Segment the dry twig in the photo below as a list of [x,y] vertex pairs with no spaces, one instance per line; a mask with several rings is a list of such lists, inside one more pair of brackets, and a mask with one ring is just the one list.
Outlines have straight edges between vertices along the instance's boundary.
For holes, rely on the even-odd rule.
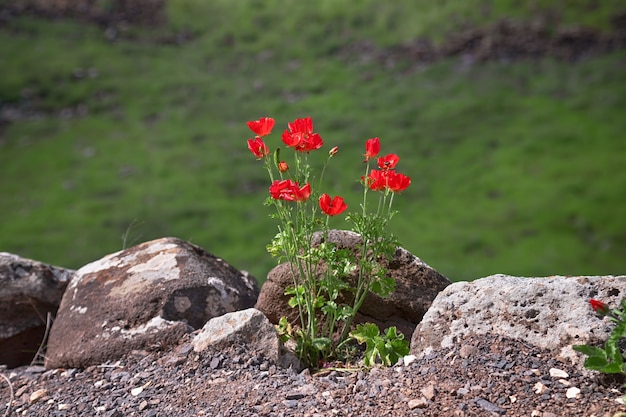
[[12,383],[6,375],[0,373],[0,375],[7,383],[9,387],[10,393],[10,398],[7,404],[7,408],[3,417],[7,417],[9,414],[14,398],[14,392]]

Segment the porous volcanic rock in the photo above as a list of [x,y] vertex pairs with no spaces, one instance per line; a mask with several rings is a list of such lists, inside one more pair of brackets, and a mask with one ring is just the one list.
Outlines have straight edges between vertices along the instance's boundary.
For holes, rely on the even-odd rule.
[[183,334],[201,327],[211,318],[253,306],[258,296],[258,287],[254,278],[237,270],[223,260],[212,255],[199,247],[175,238],[161,238],[112,254],[79,269],[75,274],[64,296],[50,334],[45,367],[82,367],[115,359],[128,350],[162,348],[176,343]]
[[499,274],[469,282],[458,282],[449,286],[436,297],[427,313],[412,335],[411,354],[421,355],[457,344],[464,338],[473,335],[500,335],[526,342],[544,349],[554,351],[554,356],[564,360],[580,361],[583,357],[571,348],[571,344],[601,344],[607,339],[611,328],[610,321],[595,314],[588,303],[591,298],[599,299],[616,308],[626,295],[626,276],[576,276],[570,277],[556,276],[540,278],[517,277]]
[[[436,295],[450,284],[449,280],[415,256],[403,248],[398,248],[392,260],[385,265],[389,275],[396,280],[396,289],[389,297],[383,298],[371,293],[367,297],[355,319],[355,323],[371,322],[384,329],[390,326],[395,326],[408,337],[425,314]],[[284,294],[286,287],[293,286],[293,278],[289,263],[282,263],[268,273],[267,280],[262,286],[258,301],[255,307],[262,311],[275,325],[283,315],[293,324],[298,323],[298,311],[288,305],[289,296]],[[330,230],[328,236],[328,241],[334,243],[340,248],[347,248],[358,252],[358,248],[361,243],[361,237],[354,232],[342,230]],[[313,245],[321,243],[321,234],[316,234]],[[348,300],[349,294],[344,293],[344,297]],[[356,281],[356,274],[350,278]]]

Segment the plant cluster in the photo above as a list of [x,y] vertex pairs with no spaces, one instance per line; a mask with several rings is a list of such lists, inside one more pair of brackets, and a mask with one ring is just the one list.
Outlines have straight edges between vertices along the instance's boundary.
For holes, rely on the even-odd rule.
[[[363,187],[363,198],[359,211],[347,215],[346,220],[360,237],[361,242],[356,251],[339,247],[328,239],[330,218],[344,213],[348,207],[343,197],[320,192],[327,164],[340,149],[336,146],[330,149],[319,178],[315,178],[308,160],[309,153],[321,149],[325,141],[313,130],[313,123],[310,117],[298,119],[288,124],[281,137],[283,144],[293,150],[293,159],[288,162],[282,159],[280,146],[272,152],[263,139],[271,133],[275,122],[271,117],[247,122],[255,137],[248,140],[248,148],[258,160],[263,160],[270,179],[269,194],[265,204],[275,206],[276,212],[273,216],[279,221],[278,232],[267,249],[280,262],[288,263],[294,284],[286,289],[285,294],[290,296],[289,305],[298,310],[299,322],[291,323],[284,317],[279,321],[278,329],[283,341],[294,340],[299,357],[311,367],[322,366],[332,360],[346,360],[354,348],[354,341],[365,345],[365,365],[369,366],[379,362],[389,365],[408,352],[408,342],[393,326],[381,334],[377,326],[369,323],[352,328],[354,318],[370,291],[384,298],[394,291],[395,282],[383,265],[391,259],[399,244],[395,237],[387,232],[387,224],[394,214],[392,207],[394,196],[408,187],[411,181],[409,177],[394,170],[400,159],[395,153],[377,158],[377,169],[370,169],[370,161],[376,158],[380,151],[380,139],[374,138],[366,140],[364,157],[365,173],[359,180]],[[372,191],[378,196],[374,211],[369,211],[368,198]],[[311,186],[314,180],[318,185],[316,189]]]
[[574,345],[573,349],[588,356],[584,363],[585,368],[599,371],[605,373],[622,373],[626,374],[626,364],[622,353],[618,344],[620,340],[626,336],[626,299],[621,301],[620,309],[611,309],[603,302],[592,298],[589,302],[593,310],[601,316],[609,318],[615,325],[608,339],[605,343],[603,348],[586,345]]
[[[621,374],[626,375],[626,362],[624,362],[624,354],[621,350],[619,343],[626,335],[626,299],[621,300],[620,309],[612,309],[605,303],[599,300],[591,299],[589,303],[592,309],[598,314],[603,317],[608,317],[615,325],[603,347],[592,346],[588,345],[574,345],[573,349],[588,356],[583,364],[586,368],[608,374]],[[626,395],[621,399],[626,403]]]

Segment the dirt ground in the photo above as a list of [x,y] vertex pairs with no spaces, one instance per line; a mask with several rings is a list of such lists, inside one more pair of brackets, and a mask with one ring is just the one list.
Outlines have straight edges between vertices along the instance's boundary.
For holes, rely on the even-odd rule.
[[426,357],[387,368],[361,369],[328,369],[312,374],[307,370],[299,373],[279,367],[243,346],[234,346],[227,351],[206,351],[199,354],[193,351],[189,336],[170,351],[133,351],[118,361],[82,369],[45,369],[39,365],[1,371],[9,381],[0,378],[0,415],[23,416],[223,416],[528,416],[614,416],[626,411],[625,407],[619,402],[623,381],[556,360],[550,352],[510,339],[489,336],[469,337],[451,349],[432,353]]

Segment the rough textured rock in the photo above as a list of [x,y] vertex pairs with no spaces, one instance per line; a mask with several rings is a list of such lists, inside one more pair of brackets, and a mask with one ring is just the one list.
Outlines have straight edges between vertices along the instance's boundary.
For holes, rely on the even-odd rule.
[[615,307],[626,295],[626,276],[593,276],[529,278],[500,275],[495,275],[470,282],[458,282],[451,285],[439,294],[412,336],[411,354],[421,355],[453,346],[469,335],[500,335],[523,341],[547,350],[554,351],[557,357],[577,361],[582,358],[570,348],[572,344],[603,343],[608,337],[610,330],[608,319],[604,320],[592,311],[588,303],[589,299],[594,298],[602,300]]
[[229,312],[252,307],[258,295],[256,280],[199,247],[175,238],[161,238],[109,255],[76,271],[65,293],[51,331],[47,352],[46,367],[81,367],[114,359],[133,349],[150,349],[171,345],[192,328],[201,328],[209,319]]
[[[387,298],[382,298],[373,294],[369,294],[356,318],[356,323],[371,322],[376,324],[383,329],[390,326],[395,326],[408,337],[427,311],[436,295],[448,285],[450,281],[419,259],[404,249],[398,248],[391,262],[386,266],[390,275],[396,280],[396,291]],[[277,323],[281,316],[286,316],[293,324],[298,322],[297,310],[288,306],[289,296],[284,295],[285,287],[294,285],[289,264],[285,263],[274,268],[268,273],[267,280],[261,289],[258,301],[255,307],[264,313],[272,323]],[[348,248],[356,250],[361,241],[359,235],[353,232],[341,230],[330,230],[329,235],[329,241],[337,244],[341,248]],[[321,236],[319,234],[313,244],[319,244]]]
[[292,366],[296,369],[303,369],[302,365],[295,355],[283,348],[275,328],[263,313],[253,308],[231,313],[209,320],[194,338],[192,344],[195,352],[201,352],[210,347],[214,349],[226,349],[231,346],[246,345],[246,349],[254,352],[286,368]]
[[48,313],[54,316],[58,309],[64,292],[74,271],[49,265],[12,254],[1,252],[0,257],[0,363],[12,367],[31,363],[44,338],[47,322]]

